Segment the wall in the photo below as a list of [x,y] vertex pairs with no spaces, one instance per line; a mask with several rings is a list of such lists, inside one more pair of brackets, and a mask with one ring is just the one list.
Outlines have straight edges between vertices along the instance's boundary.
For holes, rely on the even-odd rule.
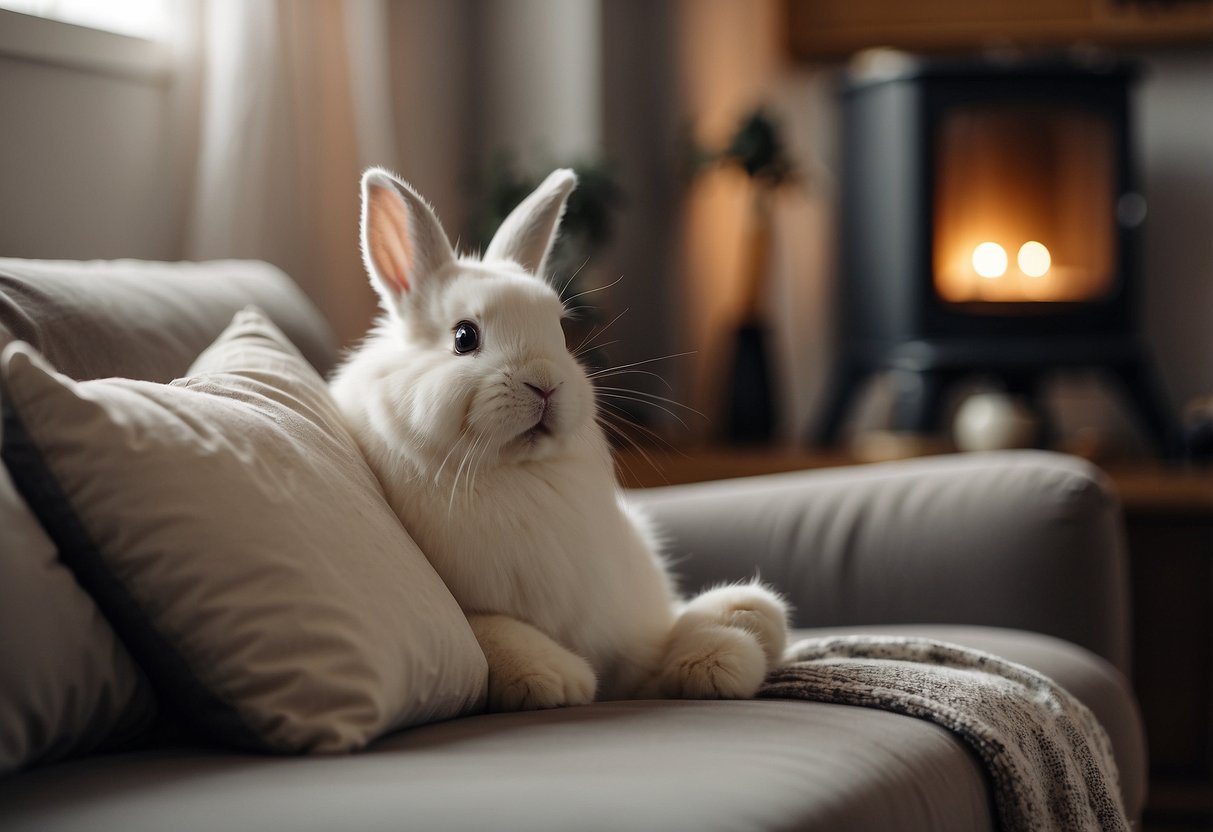
[[430,199],[453,239],[464,228],[470,211],[469,192],[479,170],[500,150],[514,151],[524,167],[535,168],[596,153],[601,144],[600,21],[597,0],[513,0],[509,3],[492,3],[475,0],[396,0],[389,5],[391,87],[399,172]]
[[[0,149],[0,256],[47,258],[123,258],[172,259],[178,256],[183,201],[181,174],[168,137],[173,104],[164,74],[155,61],[134,67],[113,63],[35,58],[26,51],[6,48],[13,37],[29,46],[29,27],[15,31],[14,20],[25,16],[0,11],[0,112],[5,113]],[[103,50],[122,38],[98,33]]]
[[479,144],[476,150],[485,158],[504,146],[515,149],[525,166],[575,158],[597,151],[601,143],[601,0],[511,0],[507,3],[491,2],[477,4],[479,38],[476,46],[480,72],[475,103]]
[[[836,116],[830,71],[795,66],[784,56],[781,3],[771,0],[743,4],[687,0],[680,4],[679,58],[682,106],[694,140],[703,147],[719,149],[727,143],[742,117],[760,105],[775,115],[798,171],[796,181],[779,192],[774,213],[772,262],[764,305],[770,327],[768,348],[779,413],[777,435],[786,442],[800,441],[815,414],[832,355],[832,315],[836,141]],[[680,250],[682,265],[673,312],[681,322],[682,347],[695,351],[678,393],[706,416],[692,433],[708,440],[723,437],[725,384],[739,312],[743,228],[748,208],[747,181],[737,170],[708,168],[695,177],[686,193]]]
[[396,158],[381,162],[395,169],[429,199],[452,235],[462,226],[467,210],[465,189],[468,162],[474,142],[473,119],[473,43],[468,31],[472,2],[464,0],[437,3],[432,0],[396,0],[389,4],[390,75],[396,145]]
[[[707,168],[697,173],[686,191],[681,248],[682,268],[676,287],[677,304],[670,311],[679,323],[680,347],[693,353],[685,359],[690,368],[678,393],[704,416],[694,421],[691,434],[714,439],[724,435],[725,382],[732,351],[732,334],[738,323],[743,232],[749,209],[749,193],[744,175],[731,168]],[[679,28],[676,44],[682,109],[692,143],[714,152],[727,145],[741,117],[760,104],[769,103],[771,91],[784,70],[781,59],[778,3],[771,0],[742,4],[719,0],[678,2]],[[787,394],[790,375],[801,361],[785,352],[776,366],[776,386]],[[775,232],[775,284],[784,286],[782,263],[790,248],[787,235]],[[768,310],[776,292],[767,297]],[[782,227],[782,210],[775,221]],[[790,397],[784,396],[785,411]]]
[[1149,207],[1144,240],[1144,332],[1160,364],[1172,399],[1178,405],[1199,395],[1213,395],[1213,48],[1141,53],[1146,69],[1137,94],[1137,137],[1141,151],[1141,170]]
[[[614,343],[604,351],[612,366],[636,365],[633,372],[611,378],[610,385],[686,403],[686,397],[672,392],[684,390],[694,361],[690,356],[670,357],[694,348],[687,340],[678,285],[683,185],[679,180],[679,136],[685,117],[680,98],[677,51],[671,47],[678,37],[678,11],[669,3],[604,3],[602,10],[603,154],[614,164],[625,199],[612,243],[583,285],[590,287],[611,286],[586,298],[603,308],[604,324],[613,321],[595,340]],[[617,399],[612,403],[629,411],[632,419],[648,424],[665,423],[680,429],[677,418],[697,427],[699,418],[676,404],[654,400],[649,404]]]

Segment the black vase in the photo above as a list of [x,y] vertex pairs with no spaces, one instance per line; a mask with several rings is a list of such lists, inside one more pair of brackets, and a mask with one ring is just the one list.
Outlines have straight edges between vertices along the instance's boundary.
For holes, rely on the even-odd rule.
[[767,347],[768,334],[767,327],[758,323],[747,323],[740,326],[736,332],[733,358],[727,391],[727,440],[737,444],[768,444],[774,436],[776,416]]

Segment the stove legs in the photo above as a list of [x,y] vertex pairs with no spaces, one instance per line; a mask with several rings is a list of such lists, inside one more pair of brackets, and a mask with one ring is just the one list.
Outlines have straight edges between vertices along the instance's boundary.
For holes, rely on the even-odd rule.
[[1136,414],[1143,428],[1148,432],[1154,443],[1156,451],[1164,458],[1176,458],[1180,453],[1178,423],[1166,404],[1167,400],[1161,380],[1150,361],[1144,356],[1116,365],[1112,369],[1130,406]]
[[869,371],[850,362],[843,361],[836,365],[828,382],[825,397],[825,405],[818,422],[812,432],[809,443],[821,447],[828,447],[836,445],[851,403],[869,375]]
[[[895,395],[891,426],[894,431],[925,434],[946,431],[944,406],[949,388],[959,380],[974,373],[983,372],[1001,379],[1008,393],[1023,397],[1041,421],[1037,444],[1047,447],[1056,437],[1047,406],[1044,387],[1046,374],[1055,368],[996,370],[923,368],[917,369],[869,367],[843,361],[836,369],[828,389],[822,415],[810,439],[813,444],[825,447],[837,445],[850,406],[872,373],[889,372]],[[1169,458],[1177,453],[1177,425],[1167,405],[1161,382],[1147,358],[1140,356],[1108,365],[1160,457]]]
[[899,432],[926,433],[933,432],[942,426],[942,407],[944,394],[954,379],[952,372],[939,370],[916,370],[896,369],[890,374],[894,395],[892,429]]

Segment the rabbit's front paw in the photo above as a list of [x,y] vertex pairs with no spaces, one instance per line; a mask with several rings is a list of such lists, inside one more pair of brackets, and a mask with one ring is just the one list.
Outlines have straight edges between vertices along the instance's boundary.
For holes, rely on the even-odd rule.
[[522,660],[490,673],[489,684],[489,708],[494,711],[511,711],[534,710],[585,704],[593,701],[596,687],[596,679],[593,669],[586,660],[567,651],[564,655],[557,654],[534,661]]
[[776,594],[760,584],[752,583],[718,587],[705,592],[687,602],[680,616],[680,626],[689,627],[719,624],[740,629],[752,634],[762,647],[768,670],[780,664],[787,642],[787,608],[785,602]]
[[667,657],[657,683],[662,696],[670,698],[711,699],[736,699],[752,697],[757,691],[766,673],[766,661],[762,645],[753,633],[730,626],[715,625],[698,628],[679,639]]

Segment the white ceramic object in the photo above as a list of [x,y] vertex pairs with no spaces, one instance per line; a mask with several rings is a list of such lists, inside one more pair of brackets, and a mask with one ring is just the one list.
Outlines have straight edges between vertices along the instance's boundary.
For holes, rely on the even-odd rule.
[[971,395],[963,401],[956,413],[953,424],[953,439],[958,449],[965,451],[984,451],[1030,447],[1034,445],[1039,423],[1037,418],[1021,400],[1008,394],[997,392],[985,392]]

